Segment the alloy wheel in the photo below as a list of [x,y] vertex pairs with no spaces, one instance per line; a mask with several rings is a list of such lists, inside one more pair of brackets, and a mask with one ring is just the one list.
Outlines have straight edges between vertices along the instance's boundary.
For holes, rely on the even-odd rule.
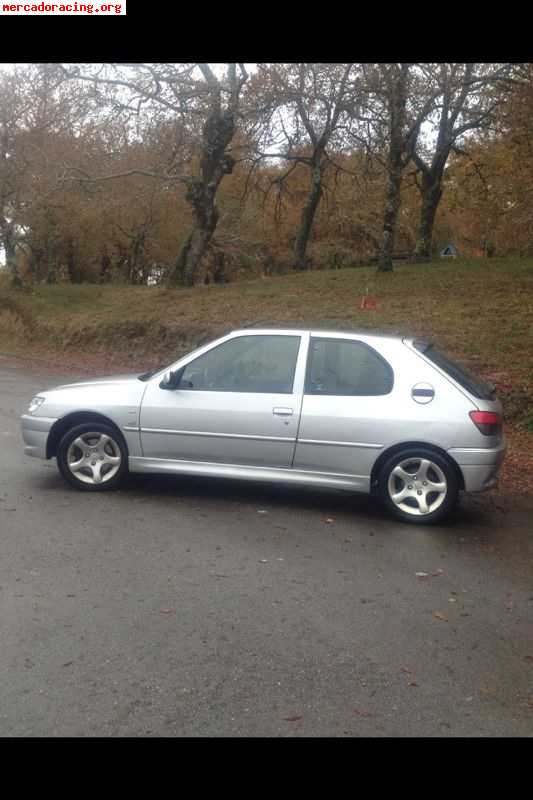
[[434,462],[426,458],[417,458],[410,457],[399,462],[390,472],[387,487],[389,495],[393,503],[404,513],[414,516],[426,515],[435,512],[443,503],[449,489],[444,471]]
[[116,441],[107,434],[92,431],[81,434],[73,440],[68,448],[66,460],[69,471],[79,481],[93,485],[105,483],[111,480],[119,470],[122,462],[121,451]]

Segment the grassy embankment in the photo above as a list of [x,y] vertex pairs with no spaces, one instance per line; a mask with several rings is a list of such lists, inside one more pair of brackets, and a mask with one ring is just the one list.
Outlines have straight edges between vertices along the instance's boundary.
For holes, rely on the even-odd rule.
[[[393,330],[433,338],[453,356],[462,360],[479,373],[489,375],[498,387],[522,462],[530,456],[533,428],[533,259],[495,259],[470,261],[440,261],[425,265],[399,264],[392,275],[377,275],[374,268],[363,268],[312,272],[218,286],[169,290],[156,288],[88,285],[37,286],[31,294],[8,294],[0,290],[0,354],[37,359],[44,363],[86,371],[139,370],[166,363],[200,343],[237,327],[279,325],[338,329],[360,327]],[[360,300],[367,289],[379,302],[376,310],[360,310]]]

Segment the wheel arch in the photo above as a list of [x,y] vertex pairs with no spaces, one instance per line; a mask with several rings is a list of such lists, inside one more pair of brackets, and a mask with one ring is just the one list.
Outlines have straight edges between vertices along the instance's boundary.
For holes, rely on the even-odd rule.
[[447,451],[440,447],[426,442],[416,441],[407,441],[393,445],[382,452],[376,460],[372,468],[370,480],[371,491],[376,491],[379,474],[383,466],[387,460],[397,453],[405,449],[419,447],[436,452],[447,460],[451,465],[455,472],[458,482],[458,486],[460,490],[465,490],[464,476],[459,465],[451,455]]
[[127,444],[123,435],[116,423],[103,414],[90,411],[77,411],[68,414],[56,421],[50,430],[47,441],[46,450],[46,455],[47,459],[57,456],[59,444],[64,434],[70,429],[74,427],[85,423],[96,422],[102,423],[113,429],[119,436],[127,451]]

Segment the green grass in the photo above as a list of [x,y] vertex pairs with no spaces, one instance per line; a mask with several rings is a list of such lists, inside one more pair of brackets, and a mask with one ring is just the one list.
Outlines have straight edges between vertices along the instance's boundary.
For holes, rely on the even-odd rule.
[[[166,289],[139,287],[82,285],[36,286],[32,294],[8,295],[10,306],[2,311],[2,294],[0,298],[0,352],[15,354],[52,354],[66,358],[71,354],[108,356],[111,361],[135,362],[141,367],[164,363],[208,339],[238,327],[279,325],[341,329],[360,327],[390,330],[434,339],[451,354],[483,374],[494,374],[511,417],[533,428],[532,393],[533,315],[533,259],[479,260],[468,261],[440,261],[422,265],[400,263],[392,274],[378,275],[374,268],[364,268],[321,271],[193,289]],[[367,291],[379,302],[376,311],[360,310],[360,300]]]

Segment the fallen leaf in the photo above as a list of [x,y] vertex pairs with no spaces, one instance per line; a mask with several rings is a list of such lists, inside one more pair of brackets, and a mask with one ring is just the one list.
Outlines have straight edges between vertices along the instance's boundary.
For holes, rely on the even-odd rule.
[[301,716],[296,715],[291,717],[285,718],[281,718],[285,721],[291,722],[298,721],[302,719],[302,716]]
[[159,613],[162,614],[171,614],[175,613],[175,609],[161,609]]
[[418,687],[418,683],[415,681],[413,681],[409,683],[408,686],[413,687]]
[[73,661],[68,661],[70,662],[63,663],[62,666],[65,667],[69,666],[73,664]]
[[441,612],[433,612],[433,617],[435,617],[437,619],[444,621],[448,621],[448,619],[446,615]]

